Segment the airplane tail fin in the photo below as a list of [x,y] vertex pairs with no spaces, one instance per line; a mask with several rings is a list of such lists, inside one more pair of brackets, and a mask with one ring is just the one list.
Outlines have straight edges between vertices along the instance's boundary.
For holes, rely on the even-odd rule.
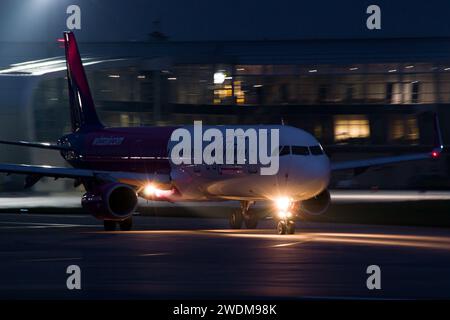
[[73,32],[64,32],[64,38],[66,59],[68,87],[71,116],[72,129],[74,132],[83,129],[103,128],[96,112],[94,103],[80,55],[75,37]]

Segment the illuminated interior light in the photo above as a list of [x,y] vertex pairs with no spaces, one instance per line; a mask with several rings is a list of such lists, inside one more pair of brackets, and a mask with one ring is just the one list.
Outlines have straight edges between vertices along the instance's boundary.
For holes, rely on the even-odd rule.
[[359,69],[358,67],[353,67],[348,69],[351,71],[355,71]]
[[370,138],[370,131],[369,120],[364,116],[354,115],[352,116],[336,116],[334,124],[334,137],[336,141],[344,141],[351,138]]
[[226,74],[220,71],[215,73],[214,74],[214,84],[223,84],[226,79]]
[[[37,75],[37,76],[55,72],[64,71],[66,70],[66,63],[65,59],[61,59],[57,58],[30,61],[14,64],[13,64],[7,69],[0,70],[0,74],[12,74],[23,73],[23,75]],[[88,66],[106,62],[125,61],[126,59],[95,60],[92,58],[82,58],[83,64],[84,66]]]
[[263,87],[264,86],[260,84],[256,84],[252,87],[257,88]]
[[308,71],[310,73],[316,73],[319,71],[317,69],[313,69]]
[[167,80],[172,81],[174,81],[178,79],[175,77],[170,77],[168,78],[167,79]]
[[120,75],[114,74],[112,75],[108,75],[109,78],[120,78]]
[[387,72],[391,73],[397,72],[397,69],[392,69]]
[[411,69],[415,67],[414,65],[409,65],[404,67],[407,69]]
[[[28,65],[50,61],[53,61],[57,58],[45,58],[47,59],[43,59],[28,61],[17,63],[11,64],[11,67],[16,67]],[[62,61],[64,61],[63,59]]]
[[450,71],[450,67],[448,67],[443,70],[445,71]]

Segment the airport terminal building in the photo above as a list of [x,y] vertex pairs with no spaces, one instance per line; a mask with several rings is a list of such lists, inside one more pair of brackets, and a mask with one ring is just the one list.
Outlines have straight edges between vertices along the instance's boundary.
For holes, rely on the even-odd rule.
[[[450,122],[450,38],[405,38],[244,41],[172,41],[162,37],[153,37],[147,41],[135,42],[80,42],[80,51],[85,54],[85,64],[94,98],[102,120],[107,126],[124,126],[190,124],[195,120],[203,120],[204,124],[254,124],[283,123],[301,128],[313,134],[321,141],[332,160],[343,160],[351,156],[360,158],[429,150],[433,142],[433,113],[438,112],[445,141],[450,141],[450,130],[446,124]],[[64,53],[58,44],[34,43],[32,52],[46,52],[50,59],[29,59],[3,67],[0,71],[0,100],[3,104],[0,110],[0,135],[2,139],[24,139],[42,141],[53,141],[70,130],[68,100],[65,75]],[[433,162],[420,162],[373,169],[355,177],[353,172],[345,172],[333,178],[332,186],[350,188],[440,188],[448,186],[448,158],[444,155],[440,160]],[[20,150],[16,147],[2,147],[1,161],[41,163],[42,157],[48,158],[48,151],[37,150]],[[20,187],[17,180],[8,178],[1,185],[3,189]],[[55,185],[42,183],[36,186],[37,190],[52,190]],[[52,164],[61,165],[58,154],[51,154]],[[57,188],[70,186],[64,181]]]

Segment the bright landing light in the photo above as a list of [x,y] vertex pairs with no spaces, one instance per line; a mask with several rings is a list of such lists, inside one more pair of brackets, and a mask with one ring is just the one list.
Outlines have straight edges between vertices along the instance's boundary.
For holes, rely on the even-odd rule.
[[275,200],[275,204],[277,209],[277,214],[280,219],[284,219],[289,218],[293,215],[292,214],[290,211],[292,205],[292,201],[290,198],[286,197],[280,197]]
[[157,191],[157,188],[152,184],[148,184],[144,187],[143,191],[144,195],[148,197],[150,197],[155,195]]
[[275,202],[276,206],[278,210],[286,212],[290,208],[291,202],[291,201],[289,198],[285,197],[281,197],[275,200]]
[[290,218],[292,215],[292,213],[288,211],[280,211],[278,212],[278,216],[281,220],[282,219]]
[[154,184],[149,183],[143,188],[142,192],[146,199],[147,198],[153,198],[164,199],[169,197],[173,195],[174,191],[171,189],[166,190],[157,188]]

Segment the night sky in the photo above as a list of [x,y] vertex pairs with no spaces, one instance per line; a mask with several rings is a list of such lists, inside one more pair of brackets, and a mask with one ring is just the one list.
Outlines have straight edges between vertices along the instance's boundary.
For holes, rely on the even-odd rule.
[[[82,30],[77,34],[80,39],[86,41],[118,41],[145,40],[148,34],[154,30],[153,20],[161,21],[161,30],[173,40],[250,40],[273,39],[381,37],[450,36],[450,0],[429,0],[425,1],[387,0],[380,1],[352,0],[303,1],[295,0],[228,0],[224,1],[206,0],[75,0],[0,0],[0,41],[38,41],[54,39],[65,29],[66,7],[70,4],[79,4],[82,10]],[[382,30],[374,31],[367,30],[365,24],[367,16],[366,9],[369,4],[378,4],[382,10]]]

